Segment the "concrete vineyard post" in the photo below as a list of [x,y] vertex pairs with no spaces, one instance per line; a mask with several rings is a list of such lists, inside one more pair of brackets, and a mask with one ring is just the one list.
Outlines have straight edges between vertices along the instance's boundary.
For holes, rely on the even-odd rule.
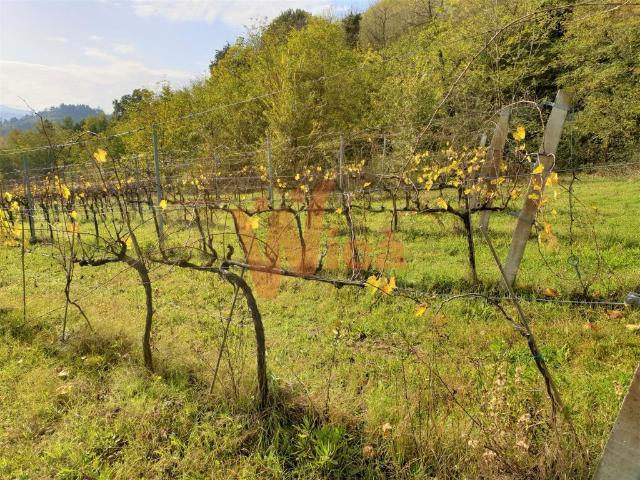
[[640,364],[637,368],[629,390],[623,402],[618,416],[604,450],[603,457],[594,477],[594,480],[634,480],[640,478],[640,431],[638,427],[640,423]]
[[542,200],[545,184],[555,164],[555,155],[560,139],[563,125],[570,106],[570,98],[567,92],[559,89],[554,103],[553,108],[546,125],[543,140],[543,144],[540,148],[537,161],[534,168],[541,165],[545,168],[541,173],[532,175],[522,211],[519,216],[512,238],[511,244],[504,267],[506,281],[510,287],[514,284],[535,219]]
[[[509,120],[511,111],[509,108],[504,108],[500,113],[487,154],[486,160],[480,171],[480,177],[486,186],[487,193],[493,193],[496,189],[496,185],[490,181],[499,177],[503,154],[507,137]],[[480,227],[486,229],[488,226],[491,212],[487,210],[480,213]],[[478,208],[480,202],[477,195],[472,204],[472,208]],[[488,207],[491,203],[490,200],[487,203]]]

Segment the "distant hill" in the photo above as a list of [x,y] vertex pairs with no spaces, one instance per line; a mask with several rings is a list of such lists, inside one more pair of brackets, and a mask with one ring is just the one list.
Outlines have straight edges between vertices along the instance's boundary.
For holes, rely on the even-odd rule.
[[[39,112],[43,117],[53,122],[62,122],[65,118],[69,117],[75,122],[79,122],[90,116],[105,113],[100,109],[93,108],[87,105],[60,104],[58,107],[51,107],[43,111]],[[26,111],[22,111],[2,106],[3,114],[5,111],[23,112],[19,117],[15,116],[8,119],[3,115],[0,125],[0,135],[3,135],[14,129],[25,131],[34,128],[39,121],[37,116]]]
[[4,105],[0,105],[0,121],[9,120],[13,118],[20,118],[31,113],[29,110],[11,107]]

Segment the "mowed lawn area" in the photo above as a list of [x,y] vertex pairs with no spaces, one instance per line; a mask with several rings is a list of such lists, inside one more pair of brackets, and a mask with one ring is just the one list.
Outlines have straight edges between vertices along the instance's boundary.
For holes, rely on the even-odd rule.
[[[550,192],[538,226],[550,225],[558,245],[539,245],[535,233],[530,239],[517,283],[523,309],[562,394],[572,426],[561,413],[552,423],[550,402],[525,340],[492,305],[473,297],[442,303],[450,296],[473,290],[501,296],[498,270],[479,232],[475,235],[480,285],[469,282],[466,238],[459,220],[452,216],[401,213],[396,238],[402,246],[405,265],[393,265],[384,275],[396,277],[398,288],[428,305],[423,316],[415,316],[416,303],[402,296],[373,295],[368,290],[283,278],[278,296],[258,299],[265,327],[271,405],[264,413],[256,411],[255,343],[245,303],[241,298],[229,331],[228,350],[220,356],[216,385],[210,387],[234,291],[216,277],[166,266],[151,269],[156,307],[153,338],[155,373],[144,370],[140,345],[144,319],[144,295],[135,272],[120,263],[97,267],[77,267],[71,291],[93,324],[93,332],[73,306],[69,311],[69,340],[59,342],[64,306],[64,273],[49,245],[30,247],[25,255],[27,318],[23,320],[20,248],[0,247],[0,478],[22,479],[249,478],[588,478],[594,470],[640,356],[640,310],[600,305],[560,303],[561,299],[621,302],[629,291],[640,291],[640,175],[631,172],[614,176],[580,175],[570,202],[567,177]],[[491,237],[502,259],[507,253],[516,210],[491,215]],[[389,224],[389,214],[356,213],[362,239],[374,243]],[[344,235],[344,218],[336,214],[324,220]],[[511,302],[503,300],[505,310],[515,316]],[[345,271],[328,271],[327,276],[345,276]]]

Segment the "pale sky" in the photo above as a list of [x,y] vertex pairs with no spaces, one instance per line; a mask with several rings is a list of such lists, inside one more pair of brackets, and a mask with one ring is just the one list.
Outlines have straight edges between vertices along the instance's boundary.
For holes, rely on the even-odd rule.
[[21,97],[37,110],[62,103],[82,103],[111,112],[113,100],[139,87],[157,89],[160,83],[167,81],[175,87],[187,85],[194,79],[203,77],[216,50],[246,31],[246,26],[255,24],[266,18],[271,19],[286,8],[301,8],[317,14],[329,12],[340,15],[350,10],[362,11],[372,0],[170,0],[0,0],[0,104],[25,109]]

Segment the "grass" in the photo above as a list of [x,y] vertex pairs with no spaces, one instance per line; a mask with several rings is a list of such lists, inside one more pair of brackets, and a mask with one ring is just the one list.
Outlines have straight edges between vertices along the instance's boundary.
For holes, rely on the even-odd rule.
[[[430,308],[424,316],[415,318],[412,303],[400,297],[374,297],[363,291],[283,278],[278,297],[258,300],[266,329],[271,406],[265,413],[255,411],[254,345],[248,314],[241,301],[213,393],[208,390],[232,293],[231,288],[210,276],[167,267],[153,269],[156,311],[153,341],[156,369],[152,375],[142,367],[140,343],[144,313],[144,295],[134,273],[120,264],[78,268],[72,288],[96,330],[92,333],[72,309],[70,340],[59,343],[65,275],[44,244],[26,255],[28,321],[22,320],[20,255],[16,248],[0,248],[0,477],[22,479],[199,478],[586,478],[593,472],[639,358],[640,336],[624,326],[640,323],[640,312],[627,310],[621,319],[609,319],[604,308],[523,302],[543,353],[557,381],[578,434],[579,444],[565,422],[549,423],[549,401],[525,342],[498,313],[481,301],[467,299],[445,305],[440,315],[433,315],[440,299],[426,295]],[[567,260],[572,253],[580,258],[580,275],[594,297],[620,301],[629,290],[640,291],[640,244],[637,233],[640,204],[639,177],[585,177],[577,184],[573,252],[569,246],[568,197],[564,191],[547,206],[544,221],[552,224],[560,245],[558,252],[538,249],[533,238],[528,246],[517,288],[524,295],[541,296],[545,288],[555,288],[563,298],[583,296],[583,286]],[[468,289],[466,243],[454,218],[402,214],[397,237],[404,247],[405,267],[393,269],[400,285],[422,291],[454,293]],[[477,237],[480,288],[496,292],[499,277],[483,242]],[[492,238],[504,259],[514,218],[505,212],[492,216]],[[372,242],[387,224],[388,216],[367,214],[355,223],[369,227],[360,236]],[[328,218],[329,226],[343,228],[339,216]]]

